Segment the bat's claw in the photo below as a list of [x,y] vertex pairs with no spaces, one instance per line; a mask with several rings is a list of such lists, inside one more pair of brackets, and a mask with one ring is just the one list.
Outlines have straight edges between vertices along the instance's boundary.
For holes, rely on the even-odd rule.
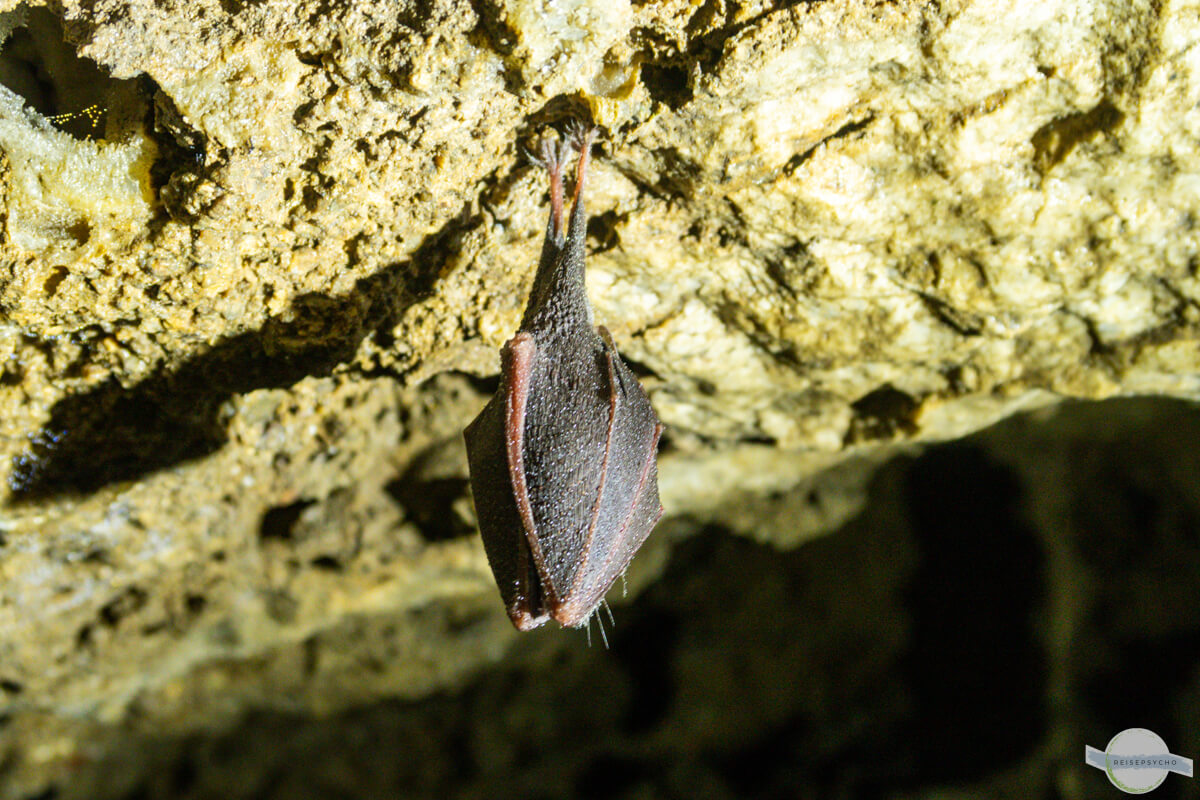
[[598,133],[598,129],[590,124],[586,124],[578,120],[572,120],[567,127],[567,132],[569,140],[574,148],[582,153],[590,149]]
[[524,155],[528,161],[543,168],[552,173],[560,174],[570,159],[571,153],[570,145],[565,141],[561,141],[551,137],[543,137],[538,144],[538,151],[537,155],[525,148]]

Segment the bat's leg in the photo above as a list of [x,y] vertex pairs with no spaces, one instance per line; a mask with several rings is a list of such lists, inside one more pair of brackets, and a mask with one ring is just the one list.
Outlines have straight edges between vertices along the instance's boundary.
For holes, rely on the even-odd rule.
[[539,157],[530,156],[530,160],[546,169],[550,182],[551,217],[550,234],[556,241],[561,241],[564,235],[563,222],[563,172],[570,156],[570,145],[564,141],[546,137],[541,140]]
[[576,123],[571,126],[569,133],[572,143],[579,152],[579,156],[576,171],[576,180],[572,202],[574,207],[579,204],[585,181],[586,169],[590,159],[590,150],[597,134],[597,128]]

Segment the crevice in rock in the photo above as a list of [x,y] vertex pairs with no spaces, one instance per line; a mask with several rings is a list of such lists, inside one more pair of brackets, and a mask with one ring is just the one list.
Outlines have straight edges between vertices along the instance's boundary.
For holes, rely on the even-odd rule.
[[833,141],[852,136],[868,127],[875,119],[875,113],[866,110],[860,117],[849,120],[836,130],[804,151],[793,156],[785,163],[782,171],[786,174],[792,174],[802,165],[811,158],[819,147]]
[[186,122],[172,99],[147,76],[144,80],[145,95],[154,98],[148,128],[158,148],[158,154],[150,170],[151,182],[163,209],[175,220],[192,220],[208,201],[197,196],[197,190],[211,167],[207,163],[210,156],[206,137]]
[[135,82],[116,80],[92,60],[77,55],[58,16],[43,6],[23,6],[0,16],[0,83],[22,97],[29,106],[60,129],[81,140],[104,138],[107,118],[112,95],[119,90],[131,88]]
[[664,64],[644,63],[641,68],[641,80],[651,98],[673,110],[681,108],[691,101],[694,93],[689,83],[689,76],[686,66],[679,64]]
[[315,504],[315,500],[300,500],[289,504],[272,508],[266,511],[260,519],[259,528],[259,540],[275,540],[289,542],[294,539],[294,528],[304,510]]
[[624,215],[618,215],[616,211],[610,210],[601,214],[590,217],[587,224],[587,239],[595,243],[594,248],[589,250],[590,254],[603,253],[618,247],[620,243],[619,229],[624,220]]
[[99,616],[100,622],[107,627],[114,628],[125,618],[137,612],[146,605],[148,598],[147,592],[139,587],[130,586],[100,608]]
[[1043,175],[1066,158],[1079,144],[1093,140],[1116,129],[1123,122],[1125,115],[1106,97],[1090,110],[1067,115],[1056,119],[1044,125],[1033,134],[1030,142],[1034,148],[1033,165],[1038,172]]
[[[151,207],[147,173],[155,151],[145,132],[149,106],[142,79],[113,79],[104,66],[76,54],[79,33],[47,7],[23,5],[0,16],[0,118],[0,143],[13,173],[6,180],[7,193],[4,226],[8,241],[22,250],[37,252],[54,246],[73,250],[91,242],[99,231],[105,234],[101,239],[128,239],[137,236]],[[56,271],[46,282],[46,295],[53,295],[66,275]]]
[[467,495],[468,482],[465,477],[416,477],[411,470],[400,477],[386,484],[385,490],[395,501],[403,507],[407,515],[417,526],[425,540],[432,543],[474,535],[476,529],[454,512],[453,504]]
[[[728,40],[757,25],[768,16],[795,6],[812,2],[812,0],[778,0],[750,18],[735,21],[745,5],[737,2],[722,2],[707,0],[695,8],[686,26],[689,35],[686,51],[672,53],[668,46],[666,55],[650,59],[651,42],[644,43],[643,55],[646,59],[641,68],[641,81],[652,99],[675,111],[687,105],[695,97],[690,77],[697,66],[702,74],[710,73],[718,63]],[[639,30],[637,36],[652,37],[651,31]]]
[[977,337],[983,332],[983,324],[977,315],[958,309],[941,299],[931,294],[924,292],[916,292],[918,297],[933,316],[960,336],[967,337]]
[[891,438],[897,434],[912,435],[917,429],[915,415],[921,403],[915,398],[889,384],[885,384],[860,398],[850,405],[855,414],[847,435],[848,443]]

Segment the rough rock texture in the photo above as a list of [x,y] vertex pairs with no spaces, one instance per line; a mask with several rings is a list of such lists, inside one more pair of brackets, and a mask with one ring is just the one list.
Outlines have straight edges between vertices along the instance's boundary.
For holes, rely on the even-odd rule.
[[[249,708],[326,714],[383,697],[420,697],[459,685],[514,646],[473,528],[460,430],[487,398],[500,346],[517,326],[545,222],[545,184],[521,152],[546,125],[589,114],[605,127],[593,186],[589,288],[597,314],[638,368],[667,431],[659,470],[668,519],[629,574],[634,595],[664,569],[671,543],[710,523],[785,548],[837,527],[861,509],[870,470],[910,444],[960,437],[1022,409],[1137,392],[1195,399],[1200,392],[1197,217],[1200,198],[1200,9],[1186,2],[1038,0],[939,3],[446,0],[404,3],[64,2],[48,7],[0,1],[0,223],[0,721],[0,770],[16,795],[55,786],[137,735],[179,736],[226,725]],[[107,109],[95,130],[47,120],[94,103]]]

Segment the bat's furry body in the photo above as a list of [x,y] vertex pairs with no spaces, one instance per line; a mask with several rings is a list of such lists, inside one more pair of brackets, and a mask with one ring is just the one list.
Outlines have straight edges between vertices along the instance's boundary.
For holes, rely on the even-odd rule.
[[511,619],[518,629],[529,630],[552,618],[566,627],[585,625],[617,577],[621,575],[662,514],[657,487],[656,450],[662,427],[642,387],[618,354],[606,329],[594,327],[584,285],[584,248],[587,221],[582,194],[593,132],[585,131],[575,138],[580,151],[569,223],[563,230],[562,173],[570,151],[565,145],[546,144],[542,160],[551,178],[551,214],[537,274],[519,332],[502,349],[501,383],[495,396],[465,431],[474,503],[487,555]]

